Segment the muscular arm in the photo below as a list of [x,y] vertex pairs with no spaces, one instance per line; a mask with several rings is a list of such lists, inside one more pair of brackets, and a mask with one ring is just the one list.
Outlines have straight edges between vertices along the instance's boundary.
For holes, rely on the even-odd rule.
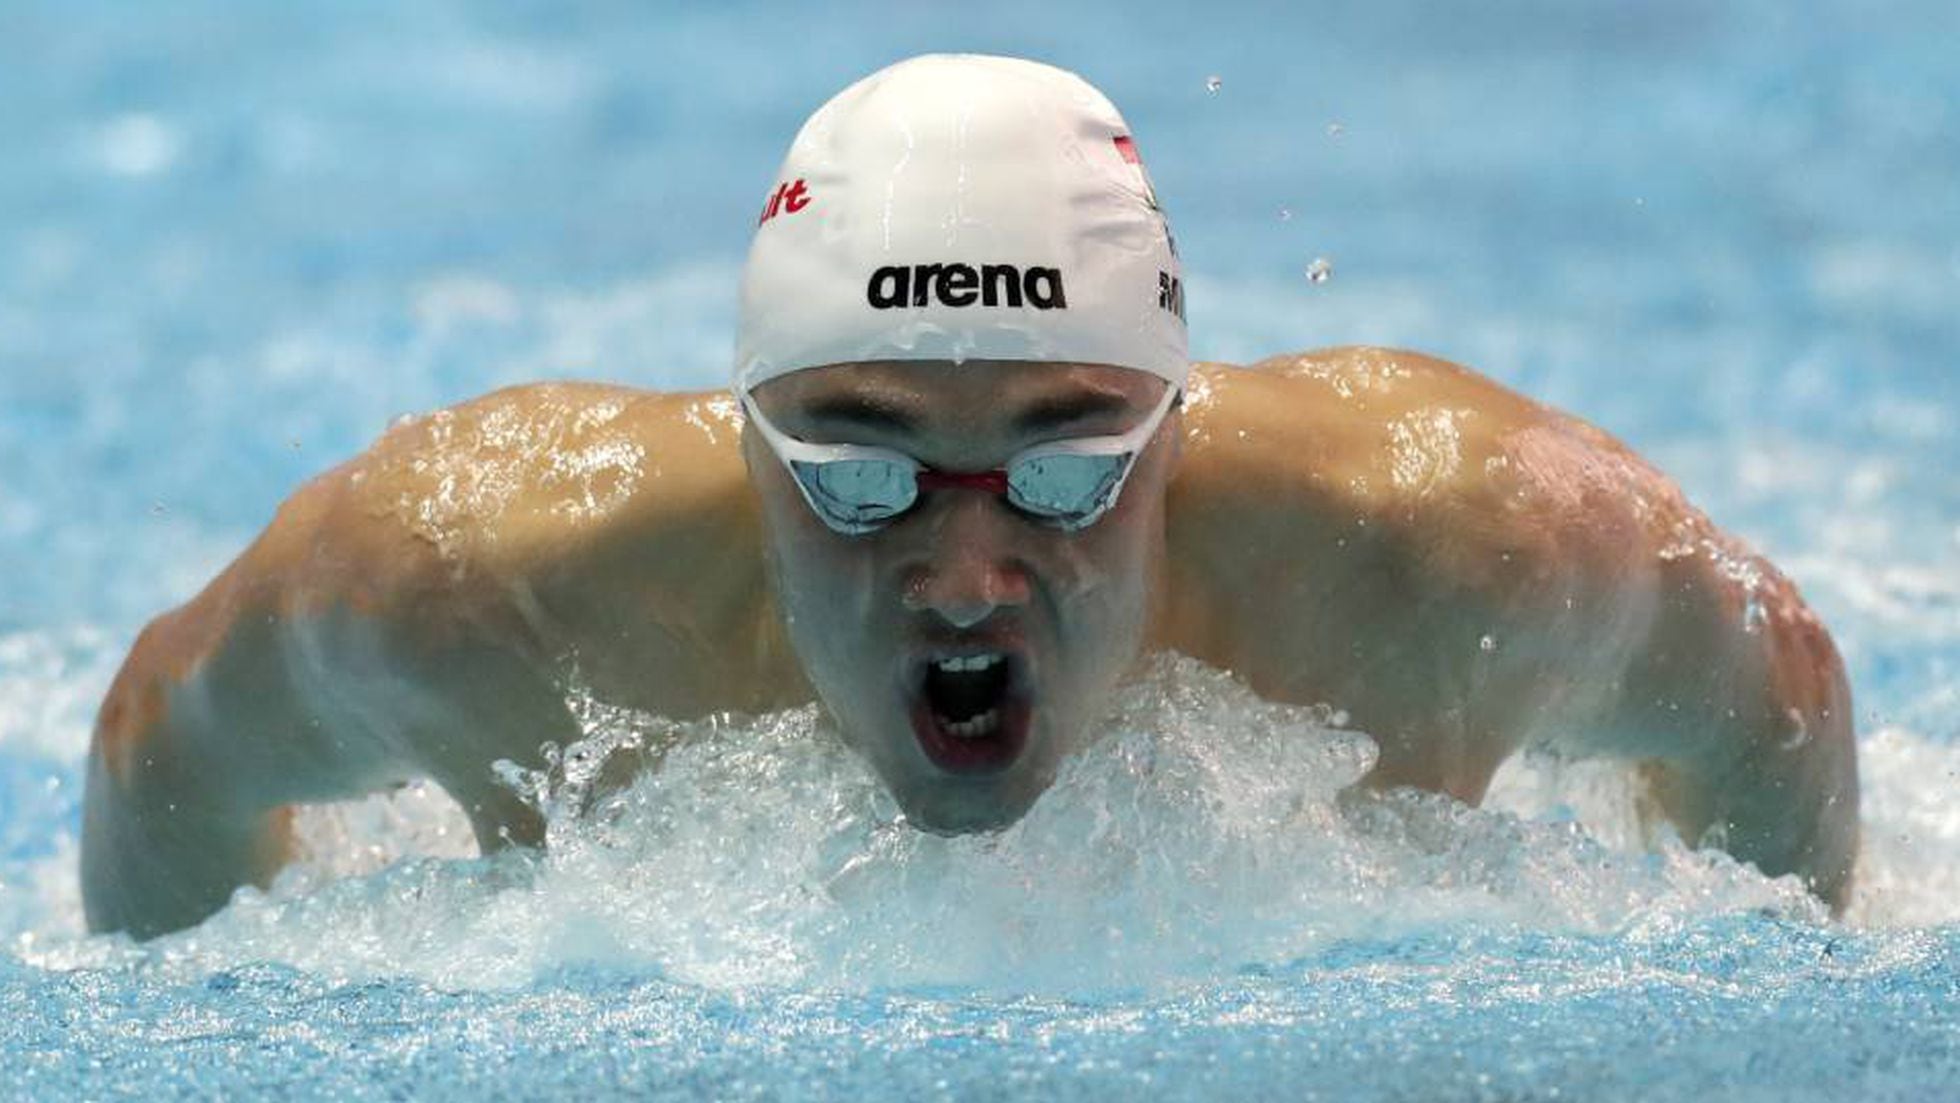
[[728,554],[758,545],[732,432],[707,399],[584,385],[555,385],[508,390],[394,429],[365,454],[303,486],[246,552],[188,604],[155,620],[138,638],[101,708],[90,755],[82,854],[83,894],[91,928],[149,936],[192,924],[223,905],[238,885],[266,882],[288,857],[288,805],[357,796],[414,776],[432,777],[465,807],[485,848],[539,837],[537,817],[491,777],[495,759],[532,760],[540,744],[579,736],[565,700],[569,688],[670,715],[765,706],[801,687],[771,665],[780,652],[762,598],[759,553]]
[[1568,751],[1641,759],[1650,794],[1690,843],[1718,846],[1772,874],[1797,873],[1814,892],[1840,910],[1848,897],[1857,847],[1859,797],[1851,695],[1842,662],[1827,630],[1777,568],[1695,515],[1652,550],[1655,611],[1652,629],[1628,664],[1610,710],[1597,728],[1574,727],[1553,744]]
[[1337,704],[1382,745],[1375,784],[1414,784],[1477,802],[1500,762],[1525,745],[1642,760],[1662,806],[1690,841],[1713,841],[1773,874],[1797,872],[1825,899],[1842,902],[1856,839],[1856,776],[1847,686],[1829,637],[1775,568],[1718,532],[1667,479],[1606,434],[1455,365],[1394,350],[1350,347],[1200,372],[1187,416],[1186,458],[1170,501],[1173,607],[1167,632],[1175,645],[1238,671],[1269,697]]

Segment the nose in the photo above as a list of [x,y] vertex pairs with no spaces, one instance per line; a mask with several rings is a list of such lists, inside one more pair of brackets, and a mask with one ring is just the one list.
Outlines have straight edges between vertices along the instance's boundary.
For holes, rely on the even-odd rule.
[[905,568],[904,603],[908,610],[933,614],[955,628],[966,629],[982,622],[998,610],[1024,607],[1030,600],[1031,585],[1021,552],[1027,535],[990,494],[958,490],[941,492],[948,500],[936,504],[928,516],[918,559]]

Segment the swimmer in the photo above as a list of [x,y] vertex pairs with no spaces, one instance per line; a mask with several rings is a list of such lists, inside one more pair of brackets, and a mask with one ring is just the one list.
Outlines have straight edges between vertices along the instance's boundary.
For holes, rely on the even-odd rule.
[[250,546],[193,600],[143,629],[101,707],[90,752],[80,870],[89,926],[146,938],[197,923],[289,860],[293,805],[353,798],[424,777],[456,798],[485,850],[542,841],[540,816],[495,778],[498,759],[538,766],[541,743],[581,738],[571,699],[677,718],[820,704],[921,830],[986,832],[1019,818],[1078,750],[1142,656],[1173,649],[1228,670],[1272,701],[1334,705],[1381,746],[1370,787],[1415,786],[1478,803],[1501,762],[1527,748],[1636,762],[1653,809],[1690,841],[1716,846],[1842,906],[1856,850],[1858,793],[1849,690],[1831,637],[1781,573],[1715,527],[1662,475],[1605,433],[1453,364],[1409,352],[1358,346],[1276,357],[1244,367],[1189,361],[1179,257],[1129,128],[1106,98],[1074,74],[1020,59],[933,55],[899,63],[850,86],[806,122],[766,195],[746,267],[731,393],[662,393],[578,382],[514,387],[392,427],[369,451],[303,485]]

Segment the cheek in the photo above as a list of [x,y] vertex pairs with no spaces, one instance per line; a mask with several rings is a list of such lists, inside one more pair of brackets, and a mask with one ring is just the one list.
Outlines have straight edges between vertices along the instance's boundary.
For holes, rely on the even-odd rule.
[[1121,515],[1114,509],[1096,527],[1057,548],[1051,562],[1051,583],[1060,619],[1061,638],[1074,648],[1119,664],[1125,662],[1143,627],[1151,577],[1151,528],[1144,517]]
[[1140,469],[1117,503],[1097,524],[1058,546],[1052,559],[1054,590],[1063,621],[1063,638],[1093,653],[1093,666],[1121,666],[1130,660],[1142,639],[1158,564],[1164,552],[1164,525],[1162,471]]
[[1086,575],[1093,575],[1099,588],[1113,589],[1124,594],[1139,592],[1149,583],[1150,569],[1164,547],[1164,495],[1160,471],[1140,468],[1112,508],[1092,526],[1078,534],[1072,545],[1075,560]]
[[819,525],[805,526],[790,524],[773,529],[771,541],[772,574],[780,603],[793,622],[793,631],[812,642],[822,641],[828,651],[848,646],[854,633],[838,633],[837,626],[865,624],[872,607],[874,566],[861,549],[841,545],[837,537]]
[[886,666],[866,653],[879,634],[876,558],[868,542],[840,537],[820,523],[792,487],[764,488],[764,523],[770,579],[792,648],[820,696],[839,714],[853,713],[852,703],[865,692],[880,688],[877,679]]
[[770,573],[785,609],[810,608],[831,603],[851,590],[852,575],[861,569],[864,548],[830,531],[812,512],[788,475],[775,465],[751,466],[751,477],[760,501],[765,539],[770,562]]

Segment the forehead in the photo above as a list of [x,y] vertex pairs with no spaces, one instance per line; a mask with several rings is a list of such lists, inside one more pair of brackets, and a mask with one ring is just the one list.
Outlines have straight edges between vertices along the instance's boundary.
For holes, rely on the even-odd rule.
[[1160,395],[1165,384],[1153,375],[1130,368],[1076,363],[975,360],[958,363],[943,361],[902,362],[882,361],[840,364],[802,370],[767,382],[754,393],[772,409],[808,407],[857,397],[900,406],[926,419],[972,412],[1010,412],[1015,408],[1066,398],[1102,396],[1120,401],[1125,406],[1147,406]]

